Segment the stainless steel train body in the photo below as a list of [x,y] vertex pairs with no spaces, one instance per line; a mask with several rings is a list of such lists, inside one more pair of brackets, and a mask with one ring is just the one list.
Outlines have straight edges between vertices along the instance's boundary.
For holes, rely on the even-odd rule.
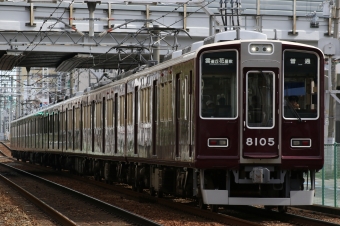
[[[234,31],[222,33],[207,39],[187,53],[154,66],[130,75],[78,97],[74,97],[12,122],[11,127],[11,144],[13,156],[19,159],[71,170],[111,182],[122,181],[131,184],[136,190],[149,189],[151,194],[161,196],[165,193],[197,198],[202,208],[206,205],[246,205],[257,204],[283,206],[313,204],[315,172],[323,167],[323,91],[323,74],[324,60],[322,52],[314,47],[296,43],[265,39],[263,34],[252,32],[241,32],[241,39],[233,40],[236,36]],[[299,101],[299,108],[294,108],[290,101],[292,96]],[[308,175],[311,185],[307,188],[304,179]],[[254,39],[247,39],[249,35]]]

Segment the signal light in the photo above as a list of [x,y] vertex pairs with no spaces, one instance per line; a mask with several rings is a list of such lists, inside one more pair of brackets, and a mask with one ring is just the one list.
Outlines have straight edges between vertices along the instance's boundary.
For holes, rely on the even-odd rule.
[[228,147],[228,139],[226,138],[209,138],[208,141],[208,147]]
[[291,147],[295,147],[306,148],[311,147],[311,139],[307,138],[295,138],[291,139]]

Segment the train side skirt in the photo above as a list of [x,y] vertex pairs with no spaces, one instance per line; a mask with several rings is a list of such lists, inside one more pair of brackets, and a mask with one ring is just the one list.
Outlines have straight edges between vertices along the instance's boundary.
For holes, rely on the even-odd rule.
[[312,205],[314,198],[314,190],[304,191],[290,191],[290,198],[262,198],[240,197],[228,197],[228,190],[206,190],[202,189],[203,200],[205,204],[220,205],[267,205],[284,206],[307,205]]

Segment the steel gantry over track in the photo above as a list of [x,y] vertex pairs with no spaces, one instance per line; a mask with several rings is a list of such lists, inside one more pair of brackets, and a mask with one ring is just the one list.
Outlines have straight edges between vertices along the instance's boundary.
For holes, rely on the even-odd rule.
[[224,1],[216,0],[174,0],[153,2],[140,0],[130,1],[113,0],[93,1],[83,1],[29,0],[25,2],[0,2],[0,70],[10,70],[17,66],[22,67],[52,67],[59,71],[70,71],[75,68],[110,69],[121,69],[126,70],[145,63],[150,60],[157,60],[155,52],[159,51],[161,62],[163,56],[170,51],[180,49],[217,32],[236,28],[259,31],[267,34],[270,39],[274,38],[297,41],[317,45],[317,40],[331,34],[332,30],[330,15],[331,2],[284,0],[275,1],[245,0],[228,0]]

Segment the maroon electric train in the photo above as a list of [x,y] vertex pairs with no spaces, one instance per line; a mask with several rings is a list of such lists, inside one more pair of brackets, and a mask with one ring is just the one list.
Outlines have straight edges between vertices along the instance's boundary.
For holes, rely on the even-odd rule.
[[[172,194],[177,196],[196,197],[202,207],[224,205],[261,205],[285,207],[292,205],[312,205],[315,189],[315,172],[323,168],[324,98],[324,57],[320,49],[307,45],[277,40],[267,40],[266,35],[250,31],[227,31],[208,38],[187,48],[167,56],[164,62],[132,74],[128,72],[119,80],[11,122],[11,146],[13,156],[22,160],[75,171],[81,174],[92,175],[107,182],[120,181],[130,184],[137,190],[149,189],[152,195]],[[304,183],[308,176],[311,185],[307,187]]]

